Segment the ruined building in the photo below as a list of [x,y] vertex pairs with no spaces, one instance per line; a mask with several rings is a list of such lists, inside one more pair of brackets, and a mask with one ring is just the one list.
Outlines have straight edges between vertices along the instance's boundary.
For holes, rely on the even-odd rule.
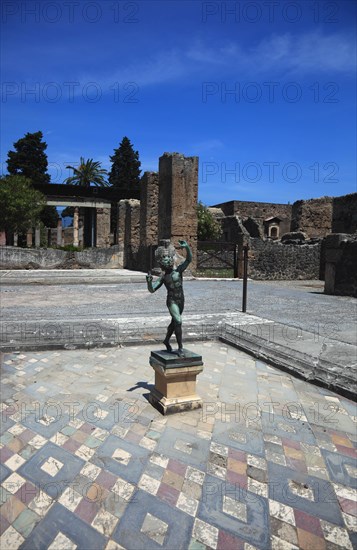
[[[72,232],[63,230],[60,224],[52,236],[59,245],[72,243],[76,248],[82,242],[88,249],[81,251],[72,251],[70,257],[66,251],[40,248],[39,233],[35,229],[35,251],[32,236],[33,230],[29,231],[27,242],[28,249],[0,246],[0,268],[107,267],[114,267],[147,271],[153,268],[154,250],[161,239],[171,239],[176,245],[180,238],[189,242],[193,252],[192,273],[196,271],[201,256],[206,254],[197,238],[198,157],[186,157],[179,153],[165,153],[159,158],[159,172],[145,172],[140,182],[140,190],[122,190],[93,188],[81,189],[63,185],[49,185],[46,191],[49,204],[75,207],[74,226]],[[238,277],[242,274],[242,251],[244,246],[249,245],[249,277],[257,279],[324,279],[326,274],[325,292],[357,295],[356,271],[354,258],[357,244],[357,193],[348,195],[296,201],[293,205],[232,200],[215,205],[210,209],[222,226],[221,248],[226,258],[231,256],[231,262],[238,260]],[[78,210],[87,212],[82,221],[79,217]],[[211,254],[214,261],[219,262],[218,254]]]

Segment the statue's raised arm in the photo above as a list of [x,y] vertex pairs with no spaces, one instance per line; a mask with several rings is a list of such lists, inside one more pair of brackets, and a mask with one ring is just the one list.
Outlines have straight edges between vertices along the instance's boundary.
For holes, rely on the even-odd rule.
[[185,240],[179,240],[180,247],[186,249],[186,258],[184,262],[179,265],[176,269],[179,273],[182,273],[188,266],[192,261],[192,253],[191,249],[188,244]]

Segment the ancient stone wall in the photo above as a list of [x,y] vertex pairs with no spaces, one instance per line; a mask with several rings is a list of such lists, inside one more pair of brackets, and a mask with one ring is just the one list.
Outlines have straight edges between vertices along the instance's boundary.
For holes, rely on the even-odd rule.
[[119,247],[115,246],[108,248],[92,248],[77,252],[43,248],[33,249],[5,246],[7,247],[0,247],[0,269],[77,269],[84,268],[88,269],[111,268],[119,268],[119,259],[118,257]]
[[225,215],[237,215],[243,219],[250,217],[263,220],[269,217],[273,217],[277,216],[281,218],[289,218],[290,220],[292,206],[288,204],[271,203],[247,201],[230,201],[226,203],[215,205],[215,206],[220,208],[224,211]]
[[245,201],[229,201],[229,202],[216,205],[214,206],[221,208],[226,216],[237,216],[245,223],[252,219],[257,223],[259,227],[257,230],[263,237],[265,234],[264,222],[267,218],[274,217],[278,217],[282,220],[279,225],[279,230],[280,236],[289,231],[291,222],[291,212],[292,206],[288,204],[269,203]]
[[351,234],[357,232],[357,192],[339,197],[334,197],[332,200],[332,233],[349,233]]
[[320,259],[321,243],[293,245],[295,244],[283,244],[278,241],[263,240],[252,237],[249,241],[249,265],[248,274],[252,279],[265,280],[319,279],[320,271]]
[[140,201],[135,199],[127,199],[126,204],[125,238],[124,242],[125,248],[125,263],[124,267],[130,269],[137,269],[138,254],[140,243]]
[[249,233],[238,216],[231,215],[226,217],[221,220],[222,231],[222,235],[221,240],[227,242],[238,243],[239,237],[242,234],[249,237]]
[[126,201],[127,200],[123,199],[118,202],[117,217],[117,244],[119,248],[119,267],[124,269],[124,260],[125,238],[126,216]]
[[118,210],[117,239],[119,250],[119,265],[121,268],[132,269],[137,269],[137,257],[140,244],[140,201],[135,199],[125,199],[118,202]]
[[111,208],[96,208],[96,246],[100,248],[106,248],[110,246],[110,218]]
[[159,160],[159,223],[158,236],[159,240],[164,239],[170,239],[177,246],[178,240],[183,239],[187,241],[191,247],[193,254],[192,268],[194,271],[196,265],[197,245],[197,207],[198,185],[198,157],[186,157],[178,153],[164,153]]
[[148,272],[150,268],[150,247],[158,244],[158,206],[159,184],[159,176],[157,172],[145,172],[140,183],[140,245],[137,262],[140,270]]
[[325,243],[325,293],[328,294],[352,296],[357,297],[357,234],[350,235],[346,234],[331,234],[324,239]]
[[309,238],[320,237],[324,237],[330,233],[331,233],[332,223],[333,201],[332,197],[322,197],[322,198],[306,200],[300,200],[295,202],[292,207],[292,212],[291,231],[302,231],[307,234]]
[[158,206],[159,184],[159,176],[157,172],[145,172],[141,179],[140,186],[140,244],[143,246],[156,245],[158,242]]

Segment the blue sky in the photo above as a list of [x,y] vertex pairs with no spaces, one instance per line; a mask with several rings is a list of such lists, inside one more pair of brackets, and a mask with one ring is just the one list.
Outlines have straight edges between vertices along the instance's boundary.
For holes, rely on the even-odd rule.
[[340,195],[356,191],[356,81],[355,77],[356,55],[356,4],[353,0],[333,2],[303,0],[228,2],[190,0],[117,2],[113,0],[87,1],[17,2],[3,0],[2,5],[2,77],[1,164],[5,172],[7,154],[14,142],[26,133],[41,130],[48,145],[47,153],[52,181],[61,183],[70,173],[64,166],[77,163],[80,156],[101,161],[104,168],[110,169],[109,157],[125,135],[139,152],[143,170],[157,170],[159,156],[166,151],[200,156],[199,197],[206,204],[235,200],[285,202],[327,195]]

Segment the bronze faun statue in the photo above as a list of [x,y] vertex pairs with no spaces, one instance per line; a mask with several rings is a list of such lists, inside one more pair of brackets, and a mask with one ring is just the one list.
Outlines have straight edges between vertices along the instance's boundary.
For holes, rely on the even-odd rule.
[[170,339],[173,333],[175,334],[178,346],[177,354],[182,357],[184,354],[182,343],[182,321],[181,317],[184,307],[184,298],[182,281],[183,277],[183,272],[188,266],[192,260],[192,252],[187,242],[183,240],[179,240],[180,248],[186,249],[186,260],[174,269],[174,261],[175,249],[167,240],[164,246],[159,246],[156,252],[156,257],[160,266],[164,272],[158,280],[154,282],[151,273],[146,276],[148,289],[152,294],[164,284],[167,290],[167,304],[172,320],[168,327],[166,336],[163,342],[168,352],[172,352],[172,348],[170,344]]

